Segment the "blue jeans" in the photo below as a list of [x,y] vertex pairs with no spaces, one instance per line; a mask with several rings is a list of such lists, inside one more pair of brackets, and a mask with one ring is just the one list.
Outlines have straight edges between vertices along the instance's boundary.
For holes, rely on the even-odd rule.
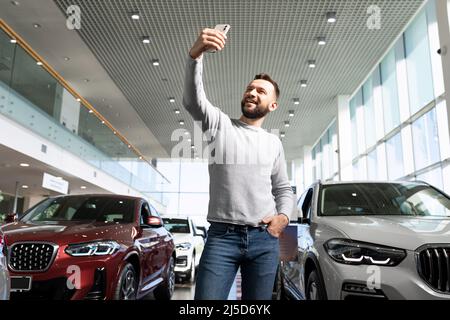
[[256,227],[241,226],[219,223],[212,223],[208,231],[208,238],[200,262],[195,294],[195,300],[226,300],[234,281],[238,268],[241,267],[242,285],[242,300],[271,300],[274,283],[279,260],[279,239],[269,234],[265,227]]

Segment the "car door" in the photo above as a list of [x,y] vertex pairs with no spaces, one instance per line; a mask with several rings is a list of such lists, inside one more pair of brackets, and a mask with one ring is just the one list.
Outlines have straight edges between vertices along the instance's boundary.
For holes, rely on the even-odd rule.
[[310,223],[312,215],[312,207],[314,196],[314,188],[310,188],[305,192],[303,200],[298,206],[302,219],[301,223],[299,223],[298,230],[298,264],[297,268],[299,271],[299,275],[295,282],[297,287],[299,288],[300,292],[304,293],[304,275],[306,259],[307,259],[310,248],[312,244],[312,239],[310,233]]
[[156,275],[155,274],[158,269],[155,263],[155,257],[158,253],[159,234],[157,233],[155,229],[151,227],[146,224],[146,220],[150,215],[150,210],[146,202],[141,202],[140,219],[140,226],[141,232],[140,236],[137,240],[137,244],[140,249],[141,260],[142,276],[144,285],[154,279]]
[[[157,249],[153,257],[155,262],[153,264],[159,275],[163,270],[167,263],[171,254],[171,252],[169,244],[171,239],[168,235],[167,231],[162,225],[159,227],[154,227],[153,230],[157,235],[157,243],[155,247]],[[151,216],[159,218],[163,224],[163,221],[156,209],[152,206],[147,203],[147,207],[149,208],[150,214]]]
[[[291,224],[297,227],[297,255],[295,259],[287,261],[283,263],[283,272],[286,284],[290,288],[292,293],[299,299],[304,298],[303,289],[303,285],[304,263],[306,259],[307,251],[307,241],[309,229],[309,224],[302,223],[301,219]],[[298,202],[297,206],[299,218],[306,217],[306,214],[310,212],[313,189],[311,188],[303,193]]]

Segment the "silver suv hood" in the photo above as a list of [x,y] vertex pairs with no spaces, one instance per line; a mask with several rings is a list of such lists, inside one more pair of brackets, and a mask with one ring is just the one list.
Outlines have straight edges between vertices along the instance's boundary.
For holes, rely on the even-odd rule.
[[319,225],[326,225],[339,231],[353,240],[366,242],[410,250],[414,251],[419,247],[425,244],[450,244],[450,218],[424,217],[390,216],[345,216],[341,217],[319,217],[317,221]]

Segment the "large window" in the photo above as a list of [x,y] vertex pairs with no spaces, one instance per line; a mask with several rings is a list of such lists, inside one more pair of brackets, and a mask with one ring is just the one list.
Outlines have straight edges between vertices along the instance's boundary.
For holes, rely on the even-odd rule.
[[386,142],[386,151],[388,167],[388,175],[389,179],[394,180],[398,179],[404,175],[403,152],[401,134],[399,133]]
[[450,165],[450,150],[447,108],[440,96],[442,92],[442,67],[440,58],[436,52],[439,47],[439,32],[436,20],[436,11],[435,0],[429,0],[405,31],[376,67],[373,72],[350,100],[348,114],[350,118],[351,137],[348,142],[352,144],[352,167],[348,166],[348,160],[343,159],[344,164],[342,176],[353,176],[354,181],[366,178],[370,180],[423,180],[450,191]]
[[439,189],[443,190],[444,189],[442,173],[442,169],[443,168],[439,167],[435,169],[434,169],[423,174],[417,176],[417,180],[423,181],[428,183],[434,186]]
[[208,211],[209,195],[209,186],[208,161],[195,161],[179,159],[161,159],[157,161],[157,167],[172,183],[163,189],[163,194],[168,202],[166,213],[172,215],[206,216]]
[[414,156],[416,171],[421,169],[440,161],[438,129],[437,126],[436,111],[437,110],[433,109],[427,113],[412,124],[414,147]]
[[337,127],[336,122],[334,119],[330,126],[324,133],[321,137],[316,145],[312,149],[312,160],[313,180],[331,180],[337,175],[339,168],[339,161],[338,156],[336,152],[338,148]]
[[364,113],[366,148],[369,148],[375,145],[376,141],[375,121],[375,114],[373,98],[373,81],[371,76],[363,86]]
[[433,79],[431,62],[429,44],[426,12],[424,11],[419,15],[406,31],[404,35],[407,64],[410,107],[412,115],[418,111],[433,100],[434,96]]
[[375,148],[375,150],[369,153],[367,159],[368,179],[371,180],[375,180],[379,179],[377,161],[377,151]]
[[382,87],[383,97],[384,115],[385,133],[387,134],[400,124],[399,104],[398,99],[398,91],[396,71],[396,62],[395,51],[391,50],[382,62],[381,65],[381,71]]

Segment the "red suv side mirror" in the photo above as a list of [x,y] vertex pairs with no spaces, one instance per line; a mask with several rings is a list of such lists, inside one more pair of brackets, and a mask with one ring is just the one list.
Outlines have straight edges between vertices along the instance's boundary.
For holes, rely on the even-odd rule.
[[18,215],[15,213],[10,213],[6,215],[4,222],[6,223],[10,223],[17,222],[18,220]]
[[161,218],[154,216],[150,216],[146,218],[146,223],[148,226],[157,227],[161,227],[163,224],[163,222]]

